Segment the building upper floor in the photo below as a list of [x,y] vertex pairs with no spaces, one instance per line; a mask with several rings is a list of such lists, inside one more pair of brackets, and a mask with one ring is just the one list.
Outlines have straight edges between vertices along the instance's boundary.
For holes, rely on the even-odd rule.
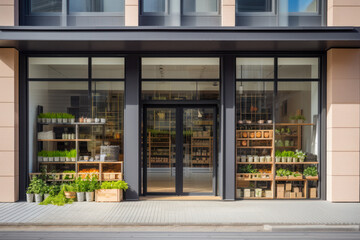
[[336,26],[360,26],[360,1],[356,0],[1,0],[0,5],[0,26],[58,26],[65,27],[69,26],[84,27],[112,27],[141,26],[164,27],[218,27],[222,26],[233,27],[309,27]]

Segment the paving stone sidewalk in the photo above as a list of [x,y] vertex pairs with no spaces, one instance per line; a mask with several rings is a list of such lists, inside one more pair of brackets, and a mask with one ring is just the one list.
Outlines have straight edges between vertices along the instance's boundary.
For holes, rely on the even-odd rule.
[[97,225],[101,226],[108,225],[149,226],[172,225],[181,225],[185,226],[192,225],[245,225],[282,224],[291,224],[344,225],[360,225],[360,203],[332,203],[324,201],[139,201],[129,202],[116,203],[75,203],[63,206],[41,206],[34,203],[29,204],[24,202],[14,203],[0,203],[0,225],[68,225]]

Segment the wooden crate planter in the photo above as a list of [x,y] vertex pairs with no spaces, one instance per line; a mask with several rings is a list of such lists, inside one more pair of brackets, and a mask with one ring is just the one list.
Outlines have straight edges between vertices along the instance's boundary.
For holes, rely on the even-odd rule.
[[253,180],[270,179],[272,179],[272,174],[264,173],[239,173],[241,174],[237,174],[237,179],[240,180],[245,180],[249,181]]
[[123,200],[123,190],[119,189],[100,189],[95,191],[95,201],[98,202],[119,202]]
[[318,176],[307,176],[305,177],[308,181],[309,180],[315,181],[318,180]]

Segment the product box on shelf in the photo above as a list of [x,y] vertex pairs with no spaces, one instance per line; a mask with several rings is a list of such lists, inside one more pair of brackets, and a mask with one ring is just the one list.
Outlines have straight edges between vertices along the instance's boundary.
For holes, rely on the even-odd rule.
[[289,191],[285,191],[285,198],[290,198],[291,194],[291,192]]
[[287,191],[291,191],[292,189],[292,184],[290,183],[286,183],[286,187],[285,190]]
[[309,189],[310,193],[310,198],[317,198],[317,188],[311,188]]
[[247,189],[244,189],[244,197],[250,197],[251,195],[251,191],[248,187]]
[[272,196],[272,191],[270,190],[266,190],[265,193],[265,197],[267,198],[271,198]]
[[303,196],[302,192],[297,192],[296,195],[297,198],[302,198]]

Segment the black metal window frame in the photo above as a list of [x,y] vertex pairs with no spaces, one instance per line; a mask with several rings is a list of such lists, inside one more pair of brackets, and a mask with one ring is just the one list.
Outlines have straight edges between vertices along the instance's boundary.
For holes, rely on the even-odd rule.
[[[319,173],[318,188],[319,194],[316,200],[325,200],[326,198],[326,126],[326,59],[326,55],[322,54],[276,54],[271,56],[267,55],[262,56],[257,54],[255,55],[250,55],[244,56],[240,55],[236,55],[236,58],[274,58],[274,79],[264,79],[258,78],[254,79],[248,78],[240,79],[242,78],[236,78],[236,83],[241,82],[272,82],[274,87],[273,94],[273,129],[275,133],[276,120],[275,115],[275,104],[277,103],[278,87],[279,82],[318,82],[318,112],[319,120],[318,118],[319,127],[317,128],[318,142],[319,140],[318,149],[319,154],[318,175]],[[318,78],[278,78],[278,58],[318,58]],[[285,199],[279,199],[275,198],[271,200],[287,200]],[[236,126],[237,119],[235,119],[235,130]],[[315,200],[313,199],[302,199],[305,200]],[[237,90],[235,85],[235,87],[235,93]],[[236,72],[236,65],[235,70]],[[236,168],[235,173],[236,175]]]
[[181,3],[181,8],[182,16],[194,16],[192,17],[201,16],[220,16],[221,14],[221,0],[216,0],[217,11],[211,12],[189,12],[185,11],[185,5],[184,1],[186,1],[187,0],[182,0]]
[[25,4],[25,11],[28,16],[56,16],[60,17],[75,16],[107,16],[124,17],[125,15],[125,0],[124,3],[124,11],[122,12],[70,12],[69,5],[69,1],[71,0],[61,0],[62,2],[62,11],[58,12],[53,12],[33,13],[31,10],[31,0],[25,1],[27,0],[23,0],[22,3]]
[[[272,11],[268,12],[239,12],[237,7],[238,1],[239,0],[236,0],[235,4],[236,4],[235,10],[236,14],[236,16],[275,16],[279,15],[279,8],[278,10],[280,0],[272,0]],[[326,1],[324,0],[316,0],[317,2],[317,11],[315,12],[308,12],[310,13],[302,12],[288,12],[288,16],[318,16],[325,15],[325,11]]]

